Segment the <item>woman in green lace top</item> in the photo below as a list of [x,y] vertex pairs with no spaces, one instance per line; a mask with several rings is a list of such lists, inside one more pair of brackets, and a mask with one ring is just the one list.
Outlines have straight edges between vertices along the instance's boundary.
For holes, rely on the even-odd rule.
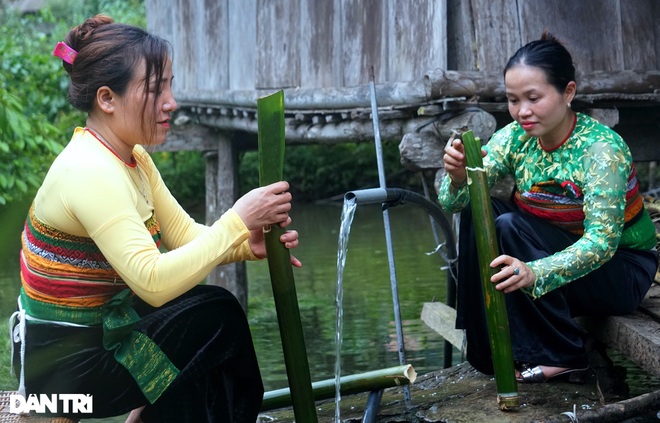
[[[576,93],[575,71],[570,53],[550,34],[544,33],[541,39],[527,44],[512,56],[503,72],[509,111],[514,121],[495,133],[483,150],[484,162],[490,186],[509,174],[515,179],[515,189],[510,203],[493,198],[493,208],[501,255],[492,261],[491,266],[500,270],[491,278],[497,289],[505,293],[518,381],[541,382],[560,375],[578,382],[588,365],[582,332],[572,319],[576,316],[628,314],[636,309],[649,289],[657,268],[655,228],[643,204],[630,151],[620,135],[590,117],[572,110],[571,102]],[[448,212],[461,212],[457,309],[457,327],[466,329],[468,344],[467,359],[474,367],[485,373],[493,372],[474,237],[471,222],[464,150],[460,141],[456,140],[445,149],[444,161],[447,174],[439,191],[439,204]]]

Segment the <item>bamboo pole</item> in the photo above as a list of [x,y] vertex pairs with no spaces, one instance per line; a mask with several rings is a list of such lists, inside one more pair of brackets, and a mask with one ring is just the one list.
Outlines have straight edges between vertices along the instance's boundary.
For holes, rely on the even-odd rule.
[[501,410],[513,409],[519,406],[519,400],[511,345],[509,325],[504,295],[501,291],[496,290],[494,285],[490,280],[496,270],[490,267],[490,262],[499,255],[492,208],[486,173],[482,163],[481,144],[474,136],[473,132],[470,130],[463,133],[462,137],[466,155],[468,184],[477,248],[486,312],[487,326],[489,335],[495,374],[496,385],[498,393],[497,401]]
[[[397,386],[403,386],[413,384],[416,378],[416,373],[411,364],[399,366],[367,372],[360,374],[345,376],[340,378],[340,391],[342,395],[349,395],[364,392],[379,390]],[[264,411],[289,406],[291,403],[290,389],[288,388],[265,392],[261,410]],[[335,378],[314,382],[312,386],[315,400],[321,400],[334,398],[336,383]]]
[[[278,240],[285,230],[275,224],[268,230],[264,230],[269,269],[280,332],[288,381],[291,388],[295,419],[299,422],[317,422],[317,418],[311,384],[311,380],[298,304],[289,250]],[[283,90],[262,98],[257,101],[258,115],[258,142],[260,169],[260,186],[268,185],[283,179],[284,148],[285,144],[284,119],[284,101]]]

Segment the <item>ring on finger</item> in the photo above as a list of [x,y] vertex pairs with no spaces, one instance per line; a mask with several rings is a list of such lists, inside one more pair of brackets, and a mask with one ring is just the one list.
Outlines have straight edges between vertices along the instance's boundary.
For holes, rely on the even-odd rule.
[[519,275],[520,272],[518,267],[514,266],[513,269],[513,274],[515,275]]

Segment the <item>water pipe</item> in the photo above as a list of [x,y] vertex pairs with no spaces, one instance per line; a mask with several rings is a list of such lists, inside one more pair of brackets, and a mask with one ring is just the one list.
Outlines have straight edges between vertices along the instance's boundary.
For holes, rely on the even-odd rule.
[[[384,208],[392,207],[400,204],[411,203],[417,205],[428,213],[441,229],[445,237],[445,243],[446,253],[441,254],[448,265],[447,293],[446,304],[455,309],[456,301],[456,283],[455,278],[457,274],[456,264],[457,256],[455,240],[451,225],[447,219],[443,211],[438,204],[421,195],[409,190],[398,188],[372,188],[354,191],[350,191],[345,194],[345,201],[355,199],[356,204],[382,204]],[[451,367],[452,363],[451,350],[451,344],[445,340],[445,347],[444,368]],[[396,310],[399,304],[395,304]]]
[[400,188],[373,188],[347,192],[344,196],[345,200],[355,199],[357,204],[372,204],[381,203],[385,207],[392,207],[400,204],[411,203],[417,205],[429,214],[441,228],[445,236],[445,240],[448,247],[446,260],[450,266],[454,265],[456,259],[455,242],[452,228],[443,211],[438,204],[415,192]]
[[375,423],[377,420],[377,416],[384,390],[379,390],[370,391],[368,396],[367,403],[363,417],[361,423]]

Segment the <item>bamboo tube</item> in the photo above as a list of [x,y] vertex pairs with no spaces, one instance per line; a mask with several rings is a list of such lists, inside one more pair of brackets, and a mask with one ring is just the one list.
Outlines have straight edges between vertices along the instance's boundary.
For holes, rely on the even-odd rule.
[[498,395],[497,399],[500,409],[506,410],[518,407],[519,403],[511,345],[509,325],[504,295],[501,291],[496,290],[494,285],[490,280],[496,270],[490,267],[489,263],[499,255],[492,208],[486,173],[483,167],[483,161],[481,151],[481,143],[474,137],[474,133],[470,130],[463,133],[462,137],[467,161],[467,167],[468,187],[473,218],[474,229],[476,236],[477,248],[486,312],[486,316]]
[[[345,376],[340,378],[340,391],[342,395],[349,395],[364,392],[375,391],[392,387],[413,384],[416,378],[416,373],[411,364],[399,366],[353,375]],[[278,389],[280,390],[269,391],[264,394],[264,398],[261,409],[263,411],[289,406],[291,402],[290,392],[289,388]],[[335,378],[314,382],[312,386],[315,400],[321,400],[334,398],[335,394],[336,382]]]
[[[295,419],[299,422],[317,422],[317,418],[311,384],[311,380],[298,304],[289,250],[278,240],[285,230],[275,224],[268,231],[264,229],[264,234],[270,275],[288,379],[292,394]],[[283,90],[257,100],[258,117],[258,144],[260,168],[260,185],[264,186],[282,180],[283,172],[285,138],[284,109],[284,101]]]

